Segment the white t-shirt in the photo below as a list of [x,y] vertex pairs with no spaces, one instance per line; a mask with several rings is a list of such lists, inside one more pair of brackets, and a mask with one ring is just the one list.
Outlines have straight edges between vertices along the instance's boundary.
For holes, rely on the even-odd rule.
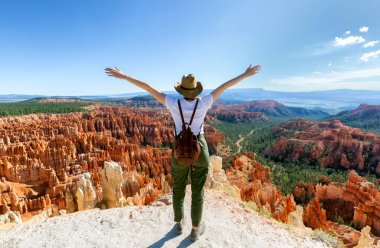
[[[195,106],[196,100],[190,101],[185,100],[183,96],[178,97],[174,97],[166,94],[165,101],[165,105],[168,110],[172,113],[176,129],[178,135],[182,129],[182,122],[177,100],[180,99],[181,106],[185,122],[189,123],[193,110]],[[213,97],[211,93],[209,94],[199,97],[199,102],[192,122],[191,127],[192,132],[197,136],[200,131],[200,134],[204,134],[203,122],[206,114],[208,110],[211,106],[213,102]]]

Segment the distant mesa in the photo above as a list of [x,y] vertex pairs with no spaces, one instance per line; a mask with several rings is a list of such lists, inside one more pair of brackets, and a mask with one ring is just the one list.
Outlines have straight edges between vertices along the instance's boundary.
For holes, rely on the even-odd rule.
[[[268,90],[260,88],[238,88],[236,89],[229,89],[222,94],[218,102],[225,104],[229,104],[240,103],[255,100],[261,100],[272,99],[285,105],[310,109],[319,110],[333,114],[343,110],[350,110],[364,102],[374,105],[380,105],[380,91],[362,90],[354,90],[344,89],[320,91],[300,92],[288,92]],[[133,93],[106,95],[85,95],[74,97],[84,99],[113,101],[126,99],[138,96],[145,96],[149,94],[145,92],[135,92]],[[20,95],[12,94],[14,95],[0,95],[0,102],[5,102],[26,100],[38,97],[46,97],[50,98],[53,96]],[[173,91],[164,91],[168,94],[177,94]],[[60,96],[60,98],[73,98],[73,96]],[[211,92],[213,90],[205,89],[204,94]]]
[[328,115],[328,113],[320,110],[312,110],[304,108],[298,107],[290,107],[273,100],[255,100],[247,102],[231,105],[230,108],[236,110],[240,109],[249,112],[261,112],[265,113],[267,117],[284,118],[295,118],[299,117],[310,118],[320,118]]
[[320,120],[332,120],[334,119],[339,120],[346,125],[363,129],[367,131],[374,132],[380,134],[380,105],[371,105],[363,103],[355,109],[342,111],[334,115],[329,116],[325,118],[321,118]]
[[153,96],[149,95],[145,96],[138,96],[127,99],[122,101],[123,105],[123,106],[131,108],[164,108],[164,106],[156,100]]
[[41,103],[87,103],[88,101],[78,98],[36,98],[35,100]]
[[[268,118],[280,118],[285,119],[301,117],[308,118],[319,118],[328,116],[328,113],[320,110],[310,110],[305,108],[295,107],[290,107],[273,100],[255,100],[241,103],[227,104],[222,100],[218,100],[208,112],[209,115],[223,121],[232,122],[247,122],[261,119],[262,120],[268,120]],[[159,108],[164,107],[156,101],[152,96],[140,96],[138,97],[134,97],[123,101],[123,105],[128,107]]]

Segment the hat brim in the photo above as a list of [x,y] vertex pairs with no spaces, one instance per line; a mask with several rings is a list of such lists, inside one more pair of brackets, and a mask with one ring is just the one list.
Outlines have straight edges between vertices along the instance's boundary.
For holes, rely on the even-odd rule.
[[174,86],[175,90],[182,95],[188,98],[193,98],[193,99],[203,91],[203,87],[201,83],[202,82],[197,82],[197,85],[195,89],[186,89],[182,87],[181,88],[181,83],[177,82]]

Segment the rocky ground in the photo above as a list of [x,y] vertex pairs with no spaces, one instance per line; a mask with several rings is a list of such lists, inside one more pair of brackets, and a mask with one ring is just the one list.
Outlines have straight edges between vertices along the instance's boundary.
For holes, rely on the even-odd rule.
[[96,209],[78,212],[48,219],[42,222],[28,222],[0,232],[0,243],[4,248],[13,247],[135,247],[264,247],[331,247],[331,244],[327,243],[308,230],[297,229],[261,215],[222,191],[208,189],[205,193],[204,219],[206,223],[206,231],[199,241],[193,243],[188,237],[191,228],[190,211],[191,193],[188,188],[186,198],[185,213],[187,221],[183,235],[177,236],[174,229],[172,204],[170,194],[163,199],[155,202],[151,205],[140,208],[136,207],[127,207],[102,210]]

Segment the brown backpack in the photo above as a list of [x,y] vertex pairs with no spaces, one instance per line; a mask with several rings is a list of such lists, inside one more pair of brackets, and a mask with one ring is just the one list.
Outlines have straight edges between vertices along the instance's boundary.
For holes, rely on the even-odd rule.
[[[190,165],[197,161],[199,157],[201,152],[201,148],[200,143],[197,136],[193,133],[190,126],[191,126],[198,103],[199,99],[197,99],[189,124],[184,121],[183,113],[179,99],[178,101],[178,105],[181,117],[182,123],[182,130],[178,135],[175,130],[174,154],[175,159],[177,160],[179,164],[186,165]],[[186,128],[186,123],[188,125]]]

